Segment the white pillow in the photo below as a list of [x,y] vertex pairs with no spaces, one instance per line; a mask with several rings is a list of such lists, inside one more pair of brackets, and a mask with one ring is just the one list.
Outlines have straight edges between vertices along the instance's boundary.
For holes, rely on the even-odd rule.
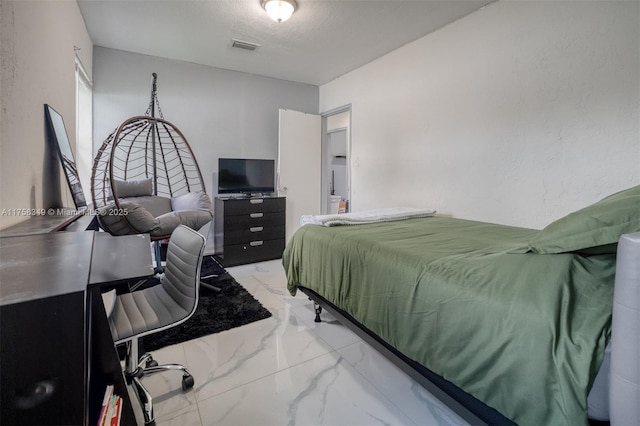
[[189,210],[205,210],[212,211],[212,206],[211,201],[208,195],[202,191],[195,192],[191,192],[171,198],[171,205],[172,211]]

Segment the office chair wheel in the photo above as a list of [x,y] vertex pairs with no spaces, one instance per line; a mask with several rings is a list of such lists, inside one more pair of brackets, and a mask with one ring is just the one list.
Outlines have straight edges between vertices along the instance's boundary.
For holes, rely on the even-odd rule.
[[193,387],[194,385],[194,380],[193,376],[189,374],[185,374],[182,379],[182,390],[185,391]]

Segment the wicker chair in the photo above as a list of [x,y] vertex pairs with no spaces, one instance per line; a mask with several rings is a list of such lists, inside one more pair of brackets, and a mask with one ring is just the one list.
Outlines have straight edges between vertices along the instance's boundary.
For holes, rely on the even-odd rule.
[[[146,115],[133,117],[123,122],[103,143],[94,160],[91,181],[93,207],[97,212],[98,223],[104,230],[114,235],[146,233],[155,241],[169,238],[173,231],[182,224],[196,230],[210,222],[213,216],[211,199],[207,195],[200,170],[187,140],[178,128],[163,118],[157,98],[157,74],[153,73],[151,99]],[[155,117],[156,107],[161,117]]]
[[152,240],[167,239],[178,225],[183,224],[195,230],[210,222],[213,215],[211,201],[206,193],[201,173],[192,151],[185,137],[174,125],[163,119],[146,116],[137,116],[124,121],[103,143],[94,160],[91,182],[93,204],[101,227],[113,235],[123,235],[135,233],[149,233]]

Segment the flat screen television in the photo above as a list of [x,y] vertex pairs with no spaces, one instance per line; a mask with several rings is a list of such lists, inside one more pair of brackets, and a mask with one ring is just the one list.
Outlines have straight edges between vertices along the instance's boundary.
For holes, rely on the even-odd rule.
[[249,195],[253,194],[260,195],[273,193],[275,190],[275,160],[265,159],[225,158],[219,158],[218,167],[218,193],[223,194],[236,194]]

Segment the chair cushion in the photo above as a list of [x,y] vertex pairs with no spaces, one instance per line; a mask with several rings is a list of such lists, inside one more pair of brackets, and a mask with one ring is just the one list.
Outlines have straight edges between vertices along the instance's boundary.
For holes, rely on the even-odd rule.
[[153,192],[152,181],[149,177],[149,179],[126,181],[114,180],[114,185],[115,193],[118,198],[132,197],[139,196],[150,196]]
[[170,326],[188,316],[191,313],[180,306],[166,291],[161,284],[143,290],[122,294],[118,296],[110,318],[110,325],[114,341],[124,340],[135,335],[144,335]]
[[181,224],[186,226],[194,230],[198,230],[211,221],[213,216],[211,211],[201,210],[179,210],[164,214],[156,218],[158,222],[158,227],[150,233],[152,237],[158,237],[168,235]]
[[213,209],[210,197],[203,191],[199,191],[195,192],[191,192],[173,197],[171,200],[171,208],[173,211],[186,210],[205,210],[212,211]]
[[[179,225],[183,224],[192,229],[198,230],[211,221],[213,214],[210,198],[203,192],[186,193],[172,199],[160,196],[147,196],[131,197],[120,199],[121,209],[116,209],[114,204],[108,205],[100,210],[100,223],[102,227],[113,235],[127,235],[133,233],[148,233],[154,238],[163,238],[169,236]],[[127,222],[134,228],[132,232]],[[172,207],[176,210],[172,212]]]
[[[101,226],[112,235],[128,235],[132,233],[129,224],[139,233],[151,233],[159,227],[157,219],[147,210],[139,204],[130,202],[121,203],[121,208],[117,209],[114,204],[109,205],[99,210],[98,217]],[[126,219],[122,218],[126,215]]]
[[171,199],[166,197],[160,196],[141,196],[139,197],[129,197],[124,199],[120,199],[120,203],[134,203],[138,204],[150,213],[153,217],[157,217],[161,215],[172,211]]

